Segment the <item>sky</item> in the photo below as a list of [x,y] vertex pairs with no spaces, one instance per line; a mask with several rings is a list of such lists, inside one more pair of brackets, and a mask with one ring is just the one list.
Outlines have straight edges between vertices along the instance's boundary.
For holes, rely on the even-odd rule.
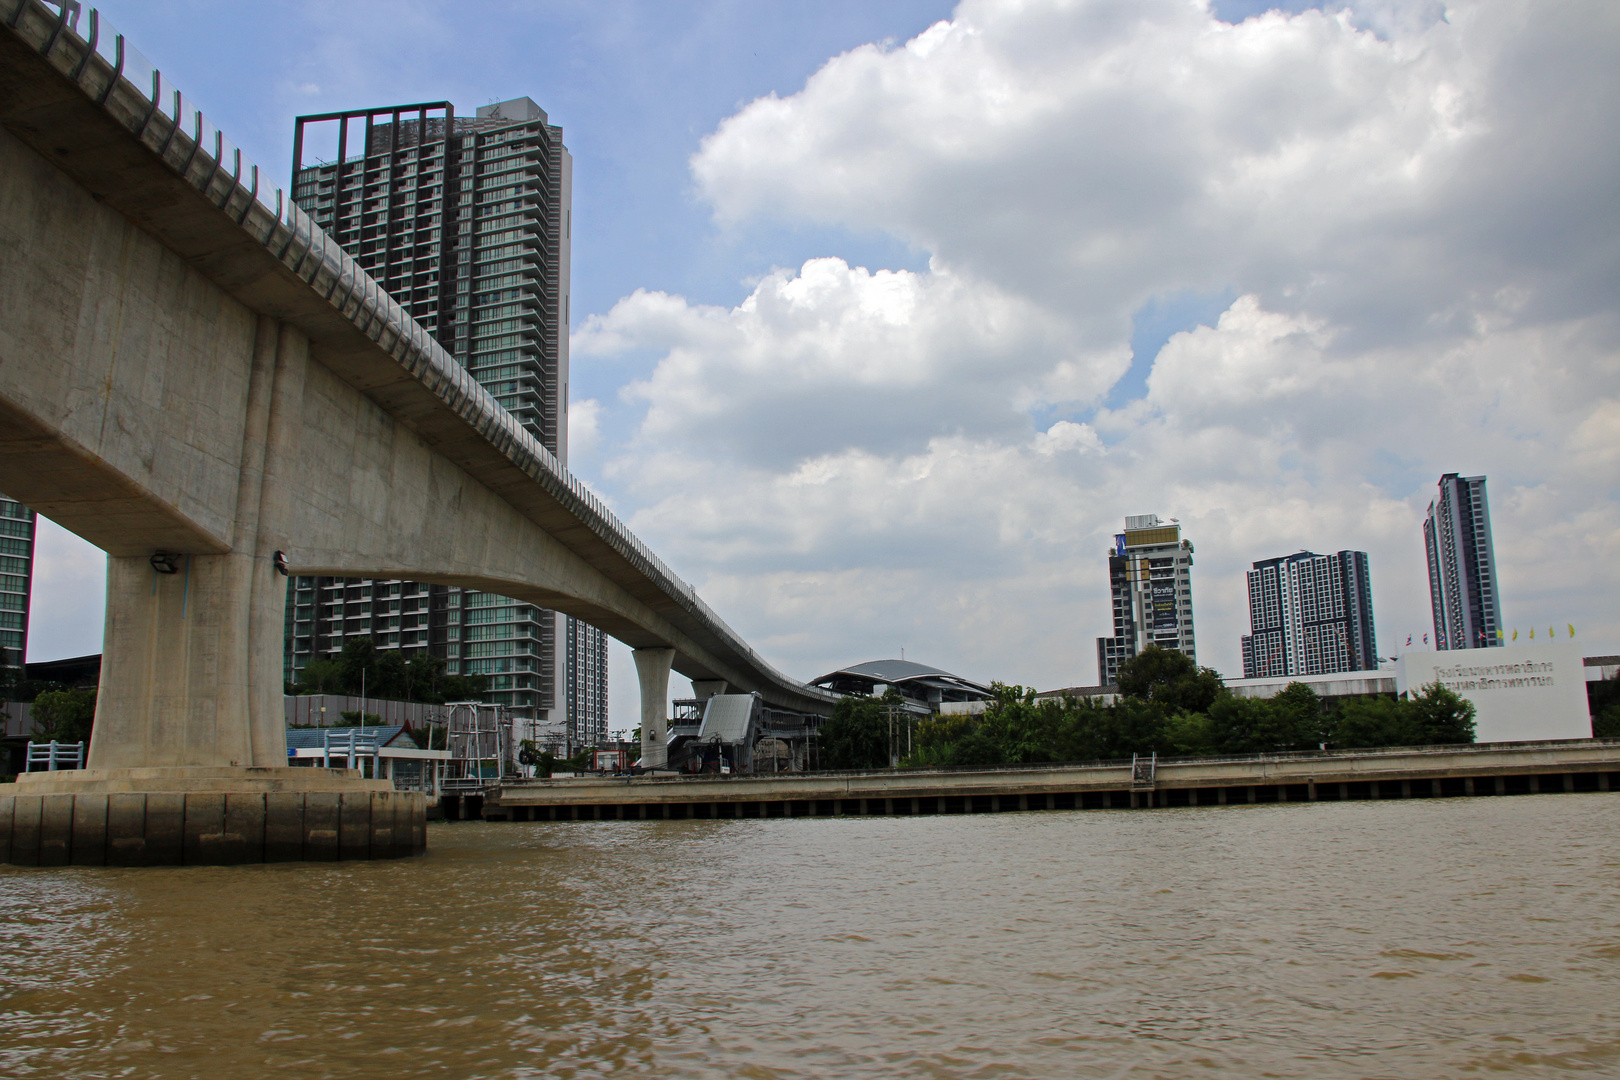
[[[902,654],[978,680],[1051,688],[1096,682],[1095,637],[1111,632],[1105,553],[1128,513],[1177,518],[1196,548],[1193,587],[1199,662],[1238,676],[1249,564],[1302,549],[1368,551],[1380,652],[1431,631],[1420,522],[1441,473],[1487,474],[1506,626],[1574,627],[1588,655],[1620,652],[1620,149],[1620,4],[1371,0],[1318,6],[1188,0],[773,0],[697,2],[230,3],[196,0],[107,0],[101,11],[263,168],[286,173],[294,115],[424,100],[452,100],[459,110],[527,94],[561,126],[574,157],[571,467],[728,622],[782,671],[806,679],[852,663]],[[29,658],[83,654],[100,649],[100,554],[42,524]],[[613,727],[633,727],[637,705],[627,649],[611,654]]]

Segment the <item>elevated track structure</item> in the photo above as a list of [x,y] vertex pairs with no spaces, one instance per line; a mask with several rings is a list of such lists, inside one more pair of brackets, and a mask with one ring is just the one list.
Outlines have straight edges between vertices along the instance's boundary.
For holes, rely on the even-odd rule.
[[94,11],[30,0],[0,2],[0,489],[109,553],[102,688],[87,769],[76,778],[85,794],[108,794],[138,771],[164,770],[165,795],[184,789],[184,770],[198,770],[210,790],[262,795],[302,782],[286,768],[281,663],[286,574],[416,579],[492,592],[579,617],[633,647],[640,679],[645,760],[662,760],[670,670],[690,676],[703,692],[755,692],[778,708],[826,714],[836,697],[780,673],[753,650],[353,261]]

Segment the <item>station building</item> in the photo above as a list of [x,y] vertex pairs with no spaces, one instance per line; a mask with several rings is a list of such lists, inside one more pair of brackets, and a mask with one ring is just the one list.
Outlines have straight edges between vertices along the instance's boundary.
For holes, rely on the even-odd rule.
[[922,711],[937,712],[942,704],[985,700],[994,696],[988,687],[932,666],[905,660],[888,659],[867,662],[831,672],[812,680],[810,685],[845,695],[880,696],[892,687],[909,704]]

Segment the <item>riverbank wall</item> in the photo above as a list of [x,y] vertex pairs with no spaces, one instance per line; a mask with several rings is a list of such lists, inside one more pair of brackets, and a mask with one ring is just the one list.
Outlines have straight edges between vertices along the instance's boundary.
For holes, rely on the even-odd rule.
[[576,778],[507,782],[479,794],[445,798],[446,817],[507,821],[616,820],[949,814],[1046,810],[1141,809],[1269,803],[1620,791],[1620,739],[1577,740],[1288,753],[1234,757],[1143,760],[945,770],[881,770],[761,776],[663,776]]

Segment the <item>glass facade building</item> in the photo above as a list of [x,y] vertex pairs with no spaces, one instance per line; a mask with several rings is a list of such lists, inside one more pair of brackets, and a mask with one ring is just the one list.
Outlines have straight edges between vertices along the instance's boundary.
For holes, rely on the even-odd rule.
[[1437,495],[1430,505],[1423,525],[1436,646],[1441,650],[1504,646],[1497,580],[1485,476],[1463,477],[1455,473],[1442,475]]
[[[459,116],[450,102],[422,103],[296,118],[292,195],[299,206],[393,295],[539,442],[567,464],[568,348],[572,161],[558,128],[530,98],[479,107],[474,116]],[[563,638],[578,636],[606,648],[601,631],[541,608],[497,595],[417,582],[303,577],[290,581],[285,666],[288,682],[312,659],[336,655],[350,637],[369,636],[377,648],[430,653],[446,659],[449,673],[488,676],[491,700],[534,719],[558,719],[570,686]]]

